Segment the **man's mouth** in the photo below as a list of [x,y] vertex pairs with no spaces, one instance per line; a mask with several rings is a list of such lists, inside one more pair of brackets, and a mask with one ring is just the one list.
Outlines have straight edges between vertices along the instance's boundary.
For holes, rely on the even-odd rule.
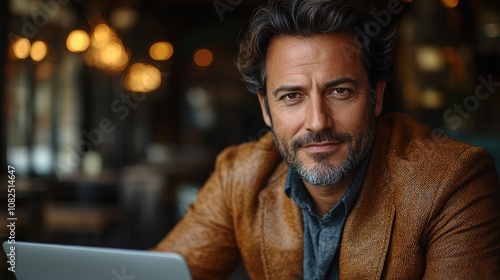
[[326,142],[314,143],[310,143],[302,146],[303,149],[310,153],[324,153],[333,152],[339,148],[339,147],[343,142],[338,141],[332,142],[334,141],[324,141]]

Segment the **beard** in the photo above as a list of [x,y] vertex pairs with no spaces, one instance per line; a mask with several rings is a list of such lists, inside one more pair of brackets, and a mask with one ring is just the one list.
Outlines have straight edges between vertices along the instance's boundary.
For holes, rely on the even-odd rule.
[[[353,136],[347,133],[335,133],[329,130],[318,132],[309,132],[305,135],[292,140],[291,144],[287,145],[286,140],[278,135],[273,128],[272,132],[274,141],[280,153],[284,160],[299,176],[304,181],[314,186],[327,186],[339,183],[356,169],[371,149],[374,143],[376,122],[374,115],[370,113],[369,123],[367,129],[360,131]],[[347,144],[348,149],[347,156],[341,161],[339,165],[334,165],[329,162],[329,158],[334,155],[335,152],[310,155],[314,162],[314,166],[307,168],[305,164],[298,158],[298,152],[301,147],[313,143],[326,142],[324,141],[341,142]]]

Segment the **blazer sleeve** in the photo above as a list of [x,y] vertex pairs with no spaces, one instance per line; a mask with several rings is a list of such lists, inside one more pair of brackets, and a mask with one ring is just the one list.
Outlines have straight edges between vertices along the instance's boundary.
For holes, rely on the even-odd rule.
[[153,250],[178,252],[186,259],[193,279],[224,279],[235,267],[239,259],[239,254],[234,235],[230,202],[231,191],[228,173],[232,162],[234,148],[228,148],[217,157],[215,170],[205,184],[200,190],[195,201],[189,208],[185,216],[174,228]]
[[443,178],[439,192],[435,195],[432,212],[427,225],[427,232],[421,245],[426,249],[426,266],[424,279],[500,279],[500,185],[493,158],[483,149],[476,147],[471,147],[464,151],[452,165],[447,177]]

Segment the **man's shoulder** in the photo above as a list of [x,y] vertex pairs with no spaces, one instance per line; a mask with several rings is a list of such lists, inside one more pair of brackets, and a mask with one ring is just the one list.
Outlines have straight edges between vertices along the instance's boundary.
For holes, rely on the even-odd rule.
[[[495,168],[494,161],[491,155],[482,148],[449,138],[441,134],[437,136],[436,132],[413,118],[403,114],[394,114],[381,120],[379,135],[380,139],[378,146],[383,148],[379,150],[378,158],[386,158],[387,169],[402,180],[411,181],[413,185],[421,185],[427,188],[437,185],[445,186],[440,181],[450,181],[465,175],[464,172],[472,172],[481,168],[494,172]],[[380,151],[385,152],[385,156],[380,155]]]
[[220,171],[224,170],[228,175],[239,180],[254,180],[255,178],[270,177],[282,163],[281,157],[274,143],[271,132],[269,132],[257,140],[231,146],[222,151],[218,156],[216,162],[216,168]]
[[218,155],[217,162],[226,162],[234,164],[238,164],[251,163],[255,161],[260,161],[275,160],[280,156],[275,146],[271,133],[267,133],[257,140],[251,141],[236,145],[233,145],[226,148]]
[[401,157],[407,159],[419,159],[426,160],[431,157],[435,161],[448,161],[452,158],[457,158],[468,150],[482,152],[486,153],[482,148],[473,146],[469,144],[453,139],[447,136],[442,129],[432,129],[419,121],[408,115],[399,113],[395,113],[382,118],[381,130],[385,131],[385,137],[384,141],[388,141],[389,154],[396,157]]

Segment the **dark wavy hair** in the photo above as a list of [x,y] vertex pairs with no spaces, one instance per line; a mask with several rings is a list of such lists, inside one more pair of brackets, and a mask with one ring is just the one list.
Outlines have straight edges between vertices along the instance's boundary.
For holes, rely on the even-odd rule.
[[[279,35],[302,36],[309,36],[342,32],[350,32],[355,36],[358,48],[362,49],[364,67],[368,74],[372,88],[379,80],[388,80],[392,74],[393,66],[393,55],[395,29],[393,25],[384,27],[378,24],[372,14],[376,12],[374,7],[366,1],[360,0],[271,0],[268,4],[256,10],[252,18],[247,33],[240,44],[239,52],[236,58],[236,64],[249,91],[253,93],[265,93],[266,69],[265,70],[266,53],[271,40]],[[380,28],[373,30],[376,25]]]

